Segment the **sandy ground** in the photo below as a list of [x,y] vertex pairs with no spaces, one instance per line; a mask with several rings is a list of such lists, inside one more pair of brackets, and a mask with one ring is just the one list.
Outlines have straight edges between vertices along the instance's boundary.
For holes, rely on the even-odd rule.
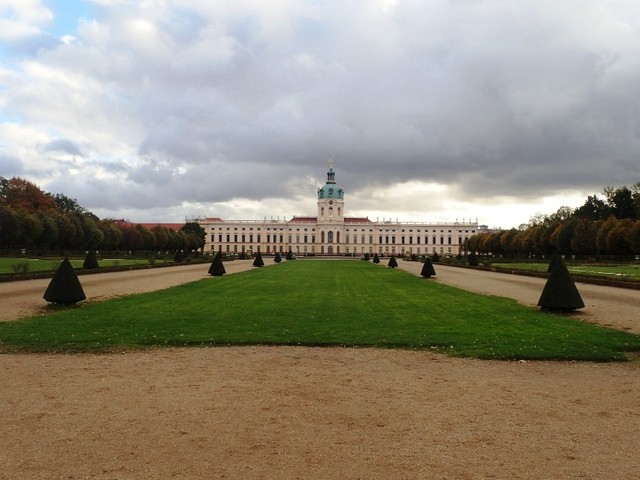
[[[635,479],[640,477],[640,361],[612,364],[481,361],[449,358],[434,353],[364,349],[272,347],[174,349],[103,355],[0,355],[0,479],[140,479],[144,478],[351,479]],[[170,268],[171,276],[155,270],[150,277],[104,274],[80,277],[89,301],[119,294],[155,289],[207,276],[205,265]],[[608,288],[594,291],[579,283],[587,307],[581,318],[638,332],[640,292]],[[469,271],[436,266],[439,281],[491,294],[513,297],[526,304],[535,304],[542,288],[537,279],[494,274],[472,277]],[[48,282],[32,281],[0,285],[0,299],[5,320],[43,309],[41,296]],[[250,263],[234,262],[232,269],[248,268]],[[611,314],[607,301],[621,306]],[[402,268],[413,269],[418,265],[401,262]]]

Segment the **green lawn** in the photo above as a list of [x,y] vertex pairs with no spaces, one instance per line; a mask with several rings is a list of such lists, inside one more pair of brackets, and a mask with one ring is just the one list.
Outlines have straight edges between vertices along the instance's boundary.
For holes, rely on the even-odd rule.
[[[571,274],[584,275],[608,278],[621,278],[631,280],[640,281],[640,264],[612,265],[584,264],[578,265],[566,264]],[[547,272],[548,263],[499,263],[497,262],[492,264],[493,267],[515,270],[543,272]]]
[[625,360],[624,351],[640,351],[640,336],[605,328],[522,306],[509,299],[481,296],[368,262],[319,260],[289,262],[222,277],[209,277],[196,282],[160,291],[61,309],[52,308],[48,314],[28,319],[0,324],[0,351],[106,351],[165,346],[245,345],[249,344],[382,347],[431,350],[457,356],[502,359],[549,359],[603,361]]
[[[28,262],[29,266],[29,272],[50,272],[55,270],[59,265],[63,258],[50,258],[42,259],[32,258],[0,257],[0,274],[14,273],[12,266],[24,262]],[[118,259],[111,258],[107,259],[99,259],[99,263],[100,267],[139,265],[143,264],[148,266],[149,262],[147,259]],[[82,268],[84,259],[70,259],[71,263],[73,267],[78,269]]]

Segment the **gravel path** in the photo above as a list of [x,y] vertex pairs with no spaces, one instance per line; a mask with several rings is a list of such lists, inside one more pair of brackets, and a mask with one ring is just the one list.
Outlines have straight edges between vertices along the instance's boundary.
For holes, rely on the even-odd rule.
[[[366,349],[259,347],[164,349],[104,355],[0,355],[0,479],[333,479],[636,479],[640,470],[640,362],[610,364],[482,361],[452,358],[428,352]],[[90,300],[170,286],[160,269],[149,277],[92,275],[80,277]],[[19,282],[23,298],[11,315],[5,315],[15,296],[0,285],[0,298],[6,319],[42,309],[42,295],[48,281]],[[534,305],[541,289],[510,275],[493,286],[483,274],[472,289],[499,288],[485,293],[508,296],[508,284],[524,295],[519,301]],[[169,268],[173,283],[206,277],[206,265]],[[437,281],[454,284],[469,280],[469,273],[436,265]],[[584,318],[636,330],[638,314]],[[595,312],[616,289],[595,295],[579,284],[588,312]],[[412,269],[418,266],[400,261],[402,268]],[[250,266],[232,262],[239,270]]]

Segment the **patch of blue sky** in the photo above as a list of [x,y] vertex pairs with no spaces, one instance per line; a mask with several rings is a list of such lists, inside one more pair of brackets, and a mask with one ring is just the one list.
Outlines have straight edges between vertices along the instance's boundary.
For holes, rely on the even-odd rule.
[[75,35],[80,21],[82,19],[88,20],[92,18],[92,10],[90,2],[83,0],[44,0],[44,4],[53,12],[54,16],[53,23],[47,27],[47,32],[59,39],[66,35]]

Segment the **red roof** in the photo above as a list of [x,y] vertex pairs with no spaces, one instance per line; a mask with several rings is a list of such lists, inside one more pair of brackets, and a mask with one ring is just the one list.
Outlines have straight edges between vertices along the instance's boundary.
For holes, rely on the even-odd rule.
[[317,217],[294,217],[288,222],[315,222],[317,221]]
[[371,222],[368,218],[356,217],[345,217],[345,223],[371,223]]

